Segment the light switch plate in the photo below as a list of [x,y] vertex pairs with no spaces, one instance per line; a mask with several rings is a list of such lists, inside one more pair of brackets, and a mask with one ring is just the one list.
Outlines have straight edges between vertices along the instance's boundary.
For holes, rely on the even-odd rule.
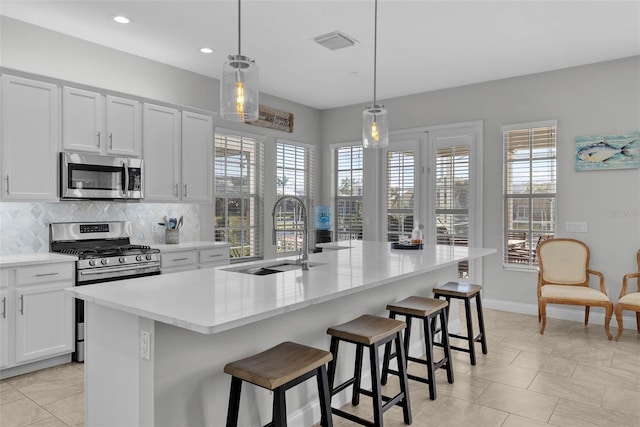
[[585,233],[587,232],[587,223],[585,222],[567,222],[566,225],[566,232]]

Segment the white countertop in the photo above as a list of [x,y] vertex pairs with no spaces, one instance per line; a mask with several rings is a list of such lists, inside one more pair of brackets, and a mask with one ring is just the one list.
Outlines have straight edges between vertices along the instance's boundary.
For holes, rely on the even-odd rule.
[[[493,249],[446,246],[427,246],[422,250],[392,250],[387,242],[350,241],[342,244],[346,249],[309,255],[310,262],[321,264],[304,271],[299,269],[263,276],[258,276],[225,270],[239,268],[241,264],[111,282],[66,289],[75,297],[132,314],[206,334],[217,333],[291,311],[344,296],[431,271],[466,260],[485,256],[497,252]],[[276,259],[242,264],[247,267],[273,263]]]
[[59,254],[57,253],[50,253],[34,253],[10,255],[0,255],[0,268],[20,267],[32,265],[66,262],[75,262],[79,258],[76,256]]
[[181,242],[177,244],[155,244],[149,245],[153,248],[157,248],[162,252],[168,252],[186,250],[196,250],[205,248],[222,247],[226,246],[230,248],[230,243],[223,242],[205,241],[188,241],[184,242]]

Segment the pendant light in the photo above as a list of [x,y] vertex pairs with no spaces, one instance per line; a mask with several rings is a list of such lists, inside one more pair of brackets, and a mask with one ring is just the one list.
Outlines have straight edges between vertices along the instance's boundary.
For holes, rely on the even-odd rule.
[[228,55],[228,60],[223,64],[220,82],[220,114],[222,118],[233,121],[241,122],[254,121],[258,119],[259,99],[259,75],[258,68],[254,60],[241,54],[241,1],[238,0],[238,55]]
[[387,111],[383,105],[376,103],[377,52],[377,19],[378,1],[375,0],[374,42],[374,67],[373,104],[367,105],[363,113],[363,148],[380,148],[387,147],[389,143],[388,136],[388,116]]

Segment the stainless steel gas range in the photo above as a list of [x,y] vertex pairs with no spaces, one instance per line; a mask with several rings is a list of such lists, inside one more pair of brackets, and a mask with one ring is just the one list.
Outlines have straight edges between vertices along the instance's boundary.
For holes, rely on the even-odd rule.
[[[50,251],[78,256],[79,260],[76,263],[76,286],[80,286],[145,276],[161,274],[159,250],[148,246],[131,244],[132,226],[129,221],[107,221],[103,222],[76,222],[50,223]],[[76,351],[73,358],[78,361],[84,361],[84,305],[82,300],[76,300]]]

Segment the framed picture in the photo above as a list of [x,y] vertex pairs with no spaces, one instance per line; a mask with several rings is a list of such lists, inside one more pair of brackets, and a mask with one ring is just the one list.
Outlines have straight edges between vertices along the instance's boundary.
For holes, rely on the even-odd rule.
[[599,135],[579,136],[575,138],[575,157],[576,171],[606,170],[615,169],[631,169],[640,167],[640,132],[636,131],[635,132],[623,133],[608,135]]

